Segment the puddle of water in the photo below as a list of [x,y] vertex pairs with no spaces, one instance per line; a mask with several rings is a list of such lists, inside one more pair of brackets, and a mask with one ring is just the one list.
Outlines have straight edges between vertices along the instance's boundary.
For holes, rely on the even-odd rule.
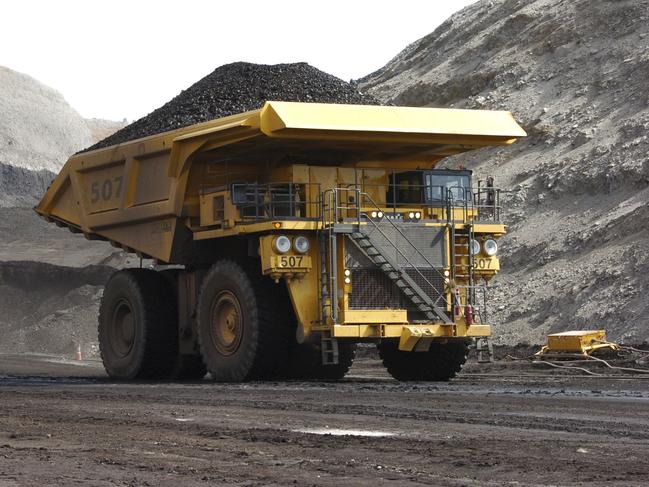
[[395,434],[390,432],[380,431],[361,430],[349,429],[321,428],[309,428],[305,429],[301,429],[291,430],[294,432],[311,434],[322,435],[345,436],[379,437],[386,437],[395,436]]

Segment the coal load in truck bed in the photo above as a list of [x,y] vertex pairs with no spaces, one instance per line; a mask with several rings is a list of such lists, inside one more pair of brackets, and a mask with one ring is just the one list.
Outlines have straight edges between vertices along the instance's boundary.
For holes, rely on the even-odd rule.
[[266,65],[239,62],[222,66],[188,88],[166,104],[83,151],[87,151],[113,145],[202,122],[260,108],[267,100],[284,101],[358,104],[380,104],[374,97],[360,93],[354,86],[305,63]]

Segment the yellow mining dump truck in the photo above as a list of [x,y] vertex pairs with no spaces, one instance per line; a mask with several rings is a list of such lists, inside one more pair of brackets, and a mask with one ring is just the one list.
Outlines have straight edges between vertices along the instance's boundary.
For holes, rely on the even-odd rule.
[[443,157],[486,146],[510,144],[525,133],[507,112],[277,102],[269,101],[260,109],[73,156],[58,175],[35,210],[47,220],[155,261],[155,269],[126,269],[115,273],[106,285],[99,314],[99,342],[104,365],[111,378],[201,378],[207,370],[216,381],[237,381],[270,377],[340,379],[349,370],[358,342],[376,342],[387,371],[399,380],[448,380],[462,367],[470,341],[491,335],[485,309],[485,283],[499,271],[497,239],[507,231],[500,219],[500,192],[490,184],[472,185],[471,171],[434,169]]

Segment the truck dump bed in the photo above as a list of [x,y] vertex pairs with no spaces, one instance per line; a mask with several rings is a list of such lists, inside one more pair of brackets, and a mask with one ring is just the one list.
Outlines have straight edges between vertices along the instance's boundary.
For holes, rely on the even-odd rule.
[[280,102],[269,101],[261,109],[223,118],[97,150],[78,154],[70,158],[53,182],[36,209],[41,216],[91,239],[107,240],[117,247],[166,263],[180,263],[181,243],[193,238],[193,222],[200,213],[199,196],[205,188],[223,184],[223,173],[228,172],[231,183],[238,164],[264,164],[268,166],[291,162],[352,167],[375,167],[388,161],[415,168],[433,168],[443,157],[486,146],[509,144],[525,134],[509,112]]

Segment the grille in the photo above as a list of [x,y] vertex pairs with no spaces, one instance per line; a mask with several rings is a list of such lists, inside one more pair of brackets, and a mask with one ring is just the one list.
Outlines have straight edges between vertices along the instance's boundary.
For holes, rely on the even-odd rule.
[[423,292],[435,302],[440,303],[444,300],[439,298],[444,296],[444,280],[440,270],[427,268],[420,268],[417,270],[411,268],[406,270],[406,272],[413,281],[421,288]]
[[397,308],[401,307],[401,293],[394,283],[379,269],[357,269],[352,272],[352,291],[349,295],[349,309],[374,309]]
[[[352,271],[352,291],[349,295],[348,305],[350,309],[372,309],[399,308],[414,311],[416,308],[409,298],[404,295],[396,284],[363,253],[353,242],[349,241],[346,246],[345,267]],[[441,269],[436,269],[415,264],[415,268],[402,267],[410,278],[435,302],[444,294],[444,280]],[[421,244],[420,248],[437,257],[430,262],[443,261],[443,242],[441,234],[433,234],[432,238],[429,231],[426,237],[421,230],[413,227],[413,235],[423,242],[424,237],[429,244]],[[404,244],[401,251],[413,246]],[[412,256],[411,262],[417,262],[416,256]],[[395,254],[394,260],[399,260]],[[438,302],[442,303],[443,299]]]
[[[358,268],[353,270],[352,277],[352,291],[349,295],[349,309],[374,309],[397,308],[414,309],[412,302],[407,298],[387,275],[379,269]],[[427,268],[421,268],[418,273],[415,269],[406,269],[407,273],[424,292],[435,302],[444,294],[444,282],[438,270]],[[441,298],[439,303],[444,302]]]

